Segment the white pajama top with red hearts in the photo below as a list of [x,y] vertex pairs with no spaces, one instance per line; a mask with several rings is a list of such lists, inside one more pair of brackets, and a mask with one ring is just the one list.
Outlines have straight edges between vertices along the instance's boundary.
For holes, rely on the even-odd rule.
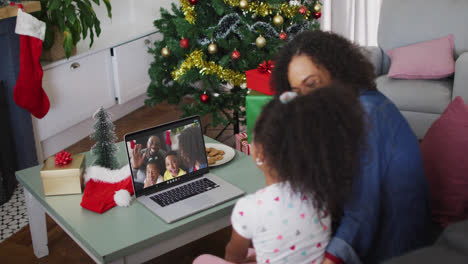
[[326,247],[331,237],[331,218],[317,211],[309,197],[293,193],[288,183],[276,183],[238,200],[234,208],[231,218],[232,227],[241,236],[251,240],[256,251],[257,263],[278,263],[282,264],[291,263],[298,264],[303,263],[312,264],[320,264],[324,257]]

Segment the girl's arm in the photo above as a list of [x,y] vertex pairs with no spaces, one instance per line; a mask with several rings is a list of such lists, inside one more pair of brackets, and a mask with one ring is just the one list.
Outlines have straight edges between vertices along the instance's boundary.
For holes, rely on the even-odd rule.
[[236,263],[241,263],[246,261],[247,253],[251,242],[250,240],[245,238],[240,235],[233,229],[232,228],[232,233],[230,242],[227,244],[225,252],[225,260],[228,261]]
[[156,184],[160,183],[164,181],[163,176],[159,175],[157,179]]
[[144,188],[146,188],[150,186],[151,186],[151,180],[147,178],[145,178],[144,183]]

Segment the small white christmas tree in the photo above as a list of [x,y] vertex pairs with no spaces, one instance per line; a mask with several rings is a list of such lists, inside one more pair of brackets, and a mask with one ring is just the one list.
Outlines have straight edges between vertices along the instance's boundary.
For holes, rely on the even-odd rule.
[[109,113],[101,106],[93,116],[96,121],[94,125],[94,132],[91,136],[92,139],[96,141],[96,143],[91,149],[92,153],[96,159],[93,164],[99,166],[111,169],[115,169],[118,167],[118,163],[115,154],[118,149],[114,142],[117,138],[114,131],[115,127],[111,120]]

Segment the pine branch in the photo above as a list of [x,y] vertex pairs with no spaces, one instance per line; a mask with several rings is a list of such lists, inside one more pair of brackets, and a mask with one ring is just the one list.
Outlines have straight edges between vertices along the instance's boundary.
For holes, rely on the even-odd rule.
[[[319,22],[306,20],[304,16],[298,13],[292,17],[284,15],[284,24],[280,26],[274,25],[272,21],[274,14],[263,16],[228,5],[229,1],[215,0],[212,1],[199,1],[195,6],[196,18],[193,24],[188,23],[181,8],[173,4],[170,11],[161,8],[161,18],[154,20],[154,25],[163,36],[161,40],[156,41],[149,51],[155,58],[148,71],[151,81],[148,87],[145,103],[153,106],[166,100],[171,104],[179,104],[184,96],[192,96],[195,102],[181,106],[183,116],[212,114],[213,125],[237,122],[231,113],[238,112],[241,122],[245,122],[245,111],[240,108],[245,106],[246,91],[239,88],[229,89],[223,89],[222,85],[227,84],[216,74],[204,74],[199,67],[191,67],[180,76],[175,82],[172,78],[171,72],[178,69],[187,56],[196,50],[201,50],[203,54],[203,61],[212,62],[226,69],[241,72],[256,68],[261,62],[271,59],[285,42],[278,38],[282,28],[290,39],[302,31],[319,28]],[[267,46],[259,49],[255,44],[256,39],[261,33],[267,40]],[[281,0],[266,0],[262,2],[276,8],[285,2]],[[211,43],[216,44],[218,49],[217,53],[211,54],[206,50]],[[200,95],[205,92],[212,98],[206,103],[200,102]],[[181,38],[188,38],[190,44],[187,49],[180,47]],[[232,60],[231,55],[235,48],[242,56],[237,60]],[[315,1],[301,1],[310,11]],[[163,57],[160,50],[167,47],[170,52],[169,56]],[[202,89],[192,86],[200,80],[203,84]]]

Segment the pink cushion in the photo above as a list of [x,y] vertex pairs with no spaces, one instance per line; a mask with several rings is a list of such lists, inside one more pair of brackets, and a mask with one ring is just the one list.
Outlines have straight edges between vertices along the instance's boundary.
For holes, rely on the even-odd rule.
[[455,64],[453,55],[454,43],[453,34],[446,37],[432,40],[394,49],[387,52],[391,60],[391,64],[388,76],[393,78],[406,79],[437,79],[447,77],[453,74],[455,70]]
[[447,108],[439,119],[434,122],[426,134],[422,142],[421,147],[424,164],[425,173],[430,187],[432,211],[433,220],[443,226],[453,222],[459,221],[468,218],[468,107],[461,97],[457,97]]

